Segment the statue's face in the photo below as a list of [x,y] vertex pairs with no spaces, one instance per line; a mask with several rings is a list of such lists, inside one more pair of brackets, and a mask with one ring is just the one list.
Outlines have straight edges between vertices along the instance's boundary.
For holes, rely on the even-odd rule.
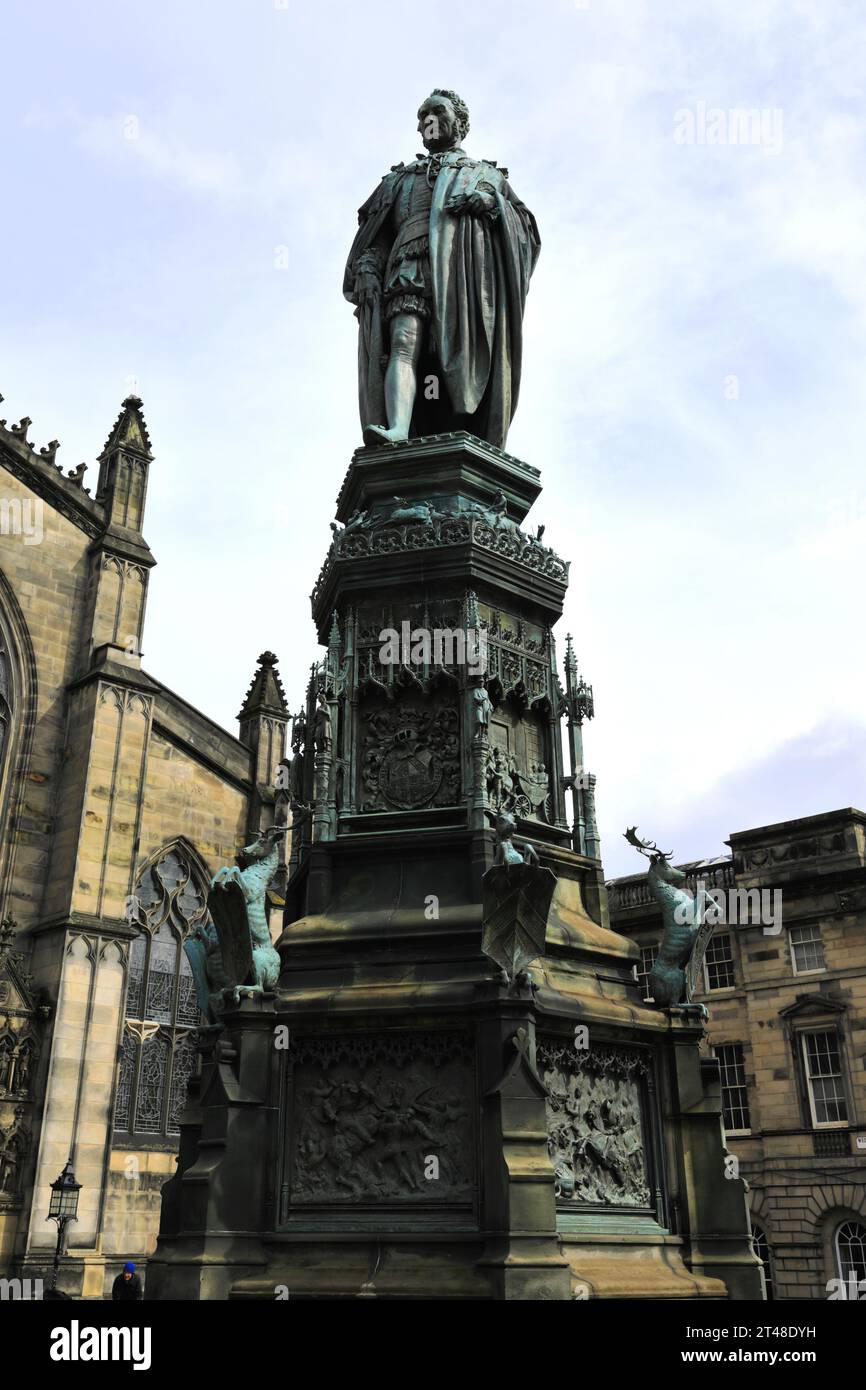
[[431,96],[420,107],[418,113],[418,130],[425,148],[433,152],[446,150],[453,147],[459,143],[459,129],[457,117],[451,101],[445,97]]

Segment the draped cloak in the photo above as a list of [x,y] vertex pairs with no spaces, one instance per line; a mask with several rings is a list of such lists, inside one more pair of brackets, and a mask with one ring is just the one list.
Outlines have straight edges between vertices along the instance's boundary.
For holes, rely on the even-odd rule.
[[[442,429],[463,428],[502,448],[518,401],[522,354],[522,318],[530,279],[541,247],[535,219],[510,188],[505,172],[485,161],[472,160],[459,149],[445,153],[434,187],[429,226],[429,251],[432,282],[432,327],[436,357],[452,412]],[[359,305],[359,405],[362,426],[385,423],[384,374],[388,353],[388,332],[380,293]],[[389,219],[401,178],[415,166],[395,166],[359,211],[359,228],[347,261],[343,290],[345,298],[356,304],[357,261],[366,252],[375,252],[382,269],[395,233]],[[497,212],[493,217],[448,211],[451,201],[480,190],[493,193]]]

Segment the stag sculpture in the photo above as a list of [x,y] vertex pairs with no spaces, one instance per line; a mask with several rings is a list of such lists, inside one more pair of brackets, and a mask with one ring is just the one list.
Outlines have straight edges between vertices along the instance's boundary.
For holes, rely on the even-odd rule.
[[707,1011],[704,1005],[690,1002],[711,929],[707,930],[701,918],[701,911],[694,897],[682,886],[686,880],[686,874],[670,862],[673,854],[660,851],[655,842],[639,839],[636,826],[625,831],[624,838],[649,860],[648,883],[650,892],[662,910],[663,932],[658,955],[648,977],[648,983],[653,1002],[659,1007],[682,1013],[694,1012],[706,1019]]

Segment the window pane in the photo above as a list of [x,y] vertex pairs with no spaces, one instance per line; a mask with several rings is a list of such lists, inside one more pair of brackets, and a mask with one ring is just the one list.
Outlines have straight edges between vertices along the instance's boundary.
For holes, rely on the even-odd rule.
[[172,1010],[178,951],[178,940],[168,923],[164,923],[152,940],[147,988],[146,1019],[168,1024],[172,1022]]
[[658,946],[644,946],[640,948],[641,959],[637,975],[639,991],[643,999],[650,998],[651,992],[648,978],[658,955]]
[[819,928],[815,923],[805,926],[791,928],[790,937],[793,965],[797,973],[825,968],[824,952]]
[[117,1093],[115,1117],[115,1127],[121,1130],[129,1130],[131,1100],[138,1054],[138,1040],[125,1028],[123,1038]]
[[803,1043],[806,1066],[806,1077],[812,1103],[815,1124],[843,1123],[847,1121],[847,1107],[845,1099],[838,1038],[834,1030],[803,1034]]
[[188,882],[177,895],[176,904],[179,912],[185,921],[189,921],[201,915],[205,905],[205,900],[192,883]]
[[732,987],[735,983],[731,940],[729,932],[721,932],[713,935],[708,945],[705,960],[705,967],[708,990]]
[[174,1052],[167,1133],[179,1134],[179,1121],[185,1107],[189,1080],[195,1070],[197,1055],[194,1049],[185,1038],[177,1044]]
[[818,1123],[832,1123],[845,1121],[847,1117],[846,1106],[839,1078],[818,1078],[813,1083],[816,1119]]
[[145,1042],[141,1051],[141,1063],[134,1129],[142,1133],[159,1133],[162,1129],[162,1115],[169,1047],[168,1041],[157,1033]]
[[835,1034],[831,1032],[807,1034],[806,1040],[810,1077],[831,1076],[840,1074],[840,1063],[838,1049],[838,1042]]
[[850,1221],[842,1224],[838,1229],[836,1237],[836,1246],[839,1274],[842,1279],[859,1282],[866,1279],[866,1227],[858,1222]]
[[172,850],[167,853],[159,862],[156,867],[157,874],[167,890],[171,893],[187,882],[189,871],[176,851]]
[[773,1301],[774,1297],[770,1256],[770,1249],[768,1239],[763,1229],[753,1223],[752,1228],[753,1246],[755,1253],[760,1260],[764,1271],[767,1301]]
[[148,940],[148,936],[142,932],[133,942],[130,949],[129,968],[129,980],[127,1000],[127,1017],[134,1019],[142,1019],[143,987]]
[[714,1052],[720,1064],[720,1073],[722,1093],[723,1117],[725,1128],[729,1131],[750,1129],[750,1117],[743,1049],[742,1044],[726,1044],[715,1047]]
[[194,980],[191,967],[185,951],[181,951],[180,958],[180,973],[177,1014],[177,1025],[197,1026],[200,1021],[200,1012],[198,1006]]

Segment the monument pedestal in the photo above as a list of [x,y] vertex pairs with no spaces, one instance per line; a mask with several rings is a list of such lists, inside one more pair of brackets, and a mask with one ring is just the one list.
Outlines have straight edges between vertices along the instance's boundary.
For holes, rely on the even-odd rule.
[[[538,472],[467,434],[357,452],[337,505],[342,522],[313,594],[313,615],[327,655],[310,681],[304,739],[293,768],[293,797],[311,813],[295,830],[277,994],[231,1008],[205,1049],[201,1082],[185,1118],[178,1173],[165,1188],[160,1243],[147,1271],[147,1297],[512,1299],[761,1297],[761,1268],[751,1251],[743,1183],[725,1176],[717,1069],[698,1057],[702,1028],[644,1004],[635,981],[636,946],[609,929],[602,867],[568,825],[560,723],[567,706],[557,672],[552,628],[561,611],[569,567],[518,526],[539,491]],[[489,822],[504,811],[556,880],[528,976],[506,973],[481,947],[507,929],[507,894],[490,892],[496,841]],[[483,631],[487,667],[480,677],[461,654],[424,647],[423,634]],[[532,902],[514,892],[514,932],[532,940]],[[395,660],[383,656],[383,632],[416,634]],[[474,697],[482,680],[490,705]]]

